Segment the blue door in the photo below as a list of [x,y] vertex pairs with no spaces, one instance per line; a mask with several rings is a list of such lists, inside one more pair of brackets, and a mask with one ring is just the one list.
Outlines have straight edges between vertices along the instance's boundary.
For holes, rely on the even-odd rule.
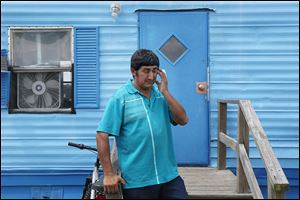
[[139,40],[140,48],[145,48],[153,50],[159,56],[161,68],[165,69],[169,82],[169,89],[173,96],[183,105],[187,112],[189,119],[189,123],[184,126],[178,126],[172,127],[175,151],[178,164],[185,164],[208,165],[209,151],[208,107],[207,92],[207,75],[208,39],[207,35],[208,19],[208,13],[197,11],[186,11],[182,12],[170,11],[167,12],[157,11],[139,12]]

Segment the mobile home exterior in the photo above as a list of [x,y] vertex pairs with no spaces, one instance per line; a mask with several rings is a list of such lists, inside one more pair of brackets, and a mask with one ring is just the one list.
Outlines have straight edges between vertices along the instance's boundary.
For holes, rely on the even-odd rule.
[[[95,158],[94,154],[73,149],[66,145],[70,141],[95,146],[95,135],[98,124],[110,96],[130,78],[130,57],[137,48],[150,48],[159,56],[162,68],[166,69],[170,84],[170,90],[186,109],[191,122],[185,127],[173,127],[176,156],[178,164],[217,167],[217,120],[218,116],[217,99],[244,99],[251,100],[276,155],[290,183],[290,190],[286,193],[287,198],[299,198],[299,3],[295,1],[248,1],[244,2],[198,1],[171,2],[117,1],[121,8],[119,13],[112,13],[112,1],[65,1],[17,2],[1,1],[1,49],[4,50],[1,60],[7,58],[10,67],[1,71],[1,198],[80,198],[81,191],[85,178],[92,168]],[[250,137],[250,159],[266,198],[266,176],[263,163],[253,141]],[[61,85],[55,94],[60,98],[45,97],[44,102],[37,105],[32,95],[39,95],[44,87],[56,85],[56,81]],[[228,134],[236,138],[236,106],[228,107]],[[36,66],[36,62],[43,64],[43,60],[58,61],[59,71],[52,71],[44,65]],[[228,149],[227,167],[236,168],[236,154]],[[196,83],[203,84],[209,89],[204,93],[198,92]],[[30,79],[30,72],[37,79],[29,86],[25,80]],[[55,81],[41,83],[40,79],[52,77]],[[48,109],[35,109],[41,105]],[[27,96],[26,89],[33,93]],[[45,73],[49,75],[37,75]]]

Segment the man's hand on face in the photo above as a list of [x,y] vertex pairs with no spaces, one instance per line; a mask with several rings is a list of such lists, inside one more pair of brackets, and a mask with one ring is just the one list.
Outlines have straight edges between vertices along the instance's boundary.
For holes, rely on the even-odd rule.
[[161,78],[161,82],[157,81],[157,80],[155,81],[158,86],[158,88],[163,95],[166,92],[168,92],[168,82],[165,71],[160,69],[158,69],[157,72],[158,74]]

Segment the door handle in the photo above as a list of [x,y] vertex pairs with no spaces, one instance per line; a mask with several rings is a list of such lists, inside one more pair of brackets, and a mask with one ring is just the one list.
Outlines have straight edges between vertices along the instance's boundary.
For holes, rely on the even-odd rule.
[[199,94],[207,94],[207,82],[196,82],[196,93]]
[[198,88],[200,91],[204,91],[206,89],[205,85],[201,84],[200,85],[199,83]]

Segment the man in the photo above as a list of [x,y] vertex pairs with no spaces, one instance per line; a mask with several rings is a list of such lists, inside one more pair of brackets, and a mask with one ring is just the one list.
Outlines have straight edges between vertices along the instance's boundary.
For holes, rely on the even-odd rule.
[[[133,198],[147,199],[168,198],[188,198],[184,183],[178,172],[173,148],[171,128],[171,122],[174,126],[178,124],[184,125],[188,122],[188,118],[184,109],[176,99],[171,94],[168,89],[168,83],[166,75],[163,71],[159,69],[159,59],[151,50],[143,49],[139,49],[131,56],[131,71],[133,78],[127,82],[124,86],[115,92],[108,103],[98,127],[96,136],[99,155],[103,169],[104,177],[104,188],[107,193],[114,193],[118,192],[118,183],[123,184],[123,197],[128,199]],[[122,176],[118,176],[113,173],[110,157],[109,140],[108,135],[116,136],[119,164]],[[161,83],[156,80],[157,74],[161,77]],[[153,85],[157,84],[158,88]]]

